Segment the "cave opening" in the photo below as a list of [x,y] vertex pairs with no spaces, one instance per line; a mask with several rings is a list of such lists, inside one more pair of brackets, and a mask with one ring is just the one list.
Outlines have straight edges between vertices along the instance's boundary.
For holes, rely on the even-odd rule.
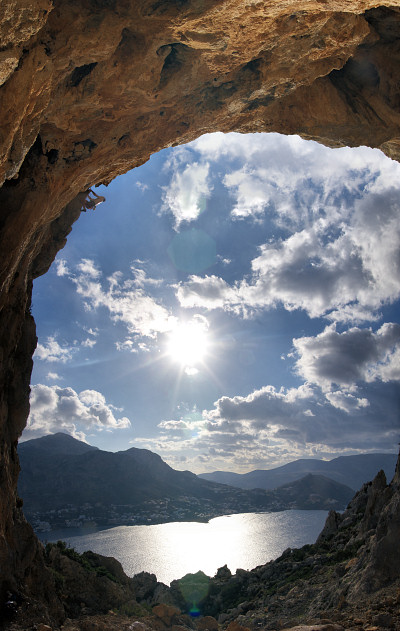
[[[106,197],[107,202],[83,214],[49,272],[34,282],[33,309],[39,337],[32,380],[31,413],[21,442],[62,431],[105,451],[120,452],[136,446],[157,453],[174,469],[201,473],[219,470],[243,473],[257,469],[269,469],[300,458],[329,458],[366,452],[394,453],[398,435],[397,390],[399,351],[399,165],[374,149],[331,149],[293,135],[218,133],[204,136],[189,144],[161,151],[142,166],[95,190]],[[78,509],[68,513],[50,504],[40,512],[30,502],[30,492],[21,451],[22,471],[19,487],[28,517],[45,539],[48,528],[94,526],[99,517],[84,496]],[[118,522],[119,515],[108,515],[107,525],[135,523],[131,514]],[[160,504],[164,519],[171,518]]]

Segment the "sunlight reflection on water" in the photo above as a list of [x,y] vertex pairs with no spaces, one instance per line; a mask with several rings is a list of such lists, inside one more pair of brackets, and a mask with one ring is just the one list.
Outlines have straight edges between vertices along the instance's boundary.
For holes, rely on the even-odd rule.
[[[249,513],[218,517],[205,524],[192,522],[185,522],[146,526],[123,526],[80,536],[68,537],[68,531],[64,531],[66,536],[58,534],[57,538],[61,537],[79,552],[90,549],[106,556],[113,556],[121,562],[126,573],[131,576],[142,571],[154,573],[159,581],[169,584],[172,580],[201,570],[209,576],[214,576],[218,568],[226,564],[233,573],[237,568],[250,569],[276,558],[288,547],[300,547],[305,544],[314,542],[323,526],[327,515],[327,511],[307,511],[293,510],[274,513]],[[46,533],[49,540],[55,540],[50,533]]]

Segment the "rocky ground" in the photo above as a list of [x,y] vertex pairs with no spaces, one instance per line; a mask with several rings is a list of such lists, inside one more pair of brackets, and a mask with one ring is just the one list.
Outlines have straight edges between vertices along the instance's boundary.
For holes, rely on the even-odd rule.
[[158,582],[154,575],[143,573],[128,579],[118,561],[89,552],[80,555],[62,544],[48,544],[43,551],[45,563],[56,586],[59,600],[58,608],[24,599],[23,594],[11,594],[4,613],[5,627],[10,631],[30,630],[35,631],[112,631],[116,630],[145,631],[223,630],[234,631],[295,628],[304,631],[336,631],[349,630],[378,631],[386,629],[400,629],[400,468],[398,464],[394,480],[388,486],[383,472],[358,492],[342,515],[331,510],[324,528],[315,544],[298,549],[288,549],[277,559],[250,571],[238,570],[233,576],[225,565],[211,579],[201,572],[172,582],[170,588]]

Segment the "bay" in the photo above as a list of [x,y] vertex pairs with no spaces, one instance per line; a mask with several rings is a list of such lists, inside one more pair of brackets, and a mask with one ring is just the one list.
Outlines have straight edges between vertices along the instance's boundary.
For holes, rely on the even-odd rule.
[[91,532],[80,529],[41,533],[41,540],[54,541],[61,539],[79,552],[90,550],[106,556],[112,556],[120,561],[127,575],[131,576],[143,571],[154,573],[158,580],[166,584],[187,574],[202,570],[207,576],[214,576],[218,568],[226,564],[233,573],[239,568],[249,570],[278,557],[287,547],[296,548],[315,541],[325,522],[327,515],[326,511],[289,510],[271,513],[246,513],[217,517],[207,523],[187,522],[178,522],[144,526],[123,526]]

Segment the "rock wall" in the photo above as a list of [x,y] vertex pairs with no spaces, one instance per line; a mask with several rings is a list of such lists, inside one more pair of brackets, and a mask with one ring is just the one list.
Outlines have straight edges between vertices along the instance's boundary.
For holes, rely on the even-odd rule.
[[95,183],[104,183],[147,160],[150,154],[166,146],[186,142],[205,132],[221,131],[298,133],[333,146],[363,144],[378,147],[396,159],[400,156],[399,64],[400,0],[189,0],[2,0],[0,11],[0,255],[0,598],[8,588],[33,589],[33,578],[38,566],[34,536],[22,517],[16,487],[19,465],[15,447],[27,419],[31,359],[36,341],[34,323],[29,313],[32,278],[45,272],[81,210],[82,192]]

